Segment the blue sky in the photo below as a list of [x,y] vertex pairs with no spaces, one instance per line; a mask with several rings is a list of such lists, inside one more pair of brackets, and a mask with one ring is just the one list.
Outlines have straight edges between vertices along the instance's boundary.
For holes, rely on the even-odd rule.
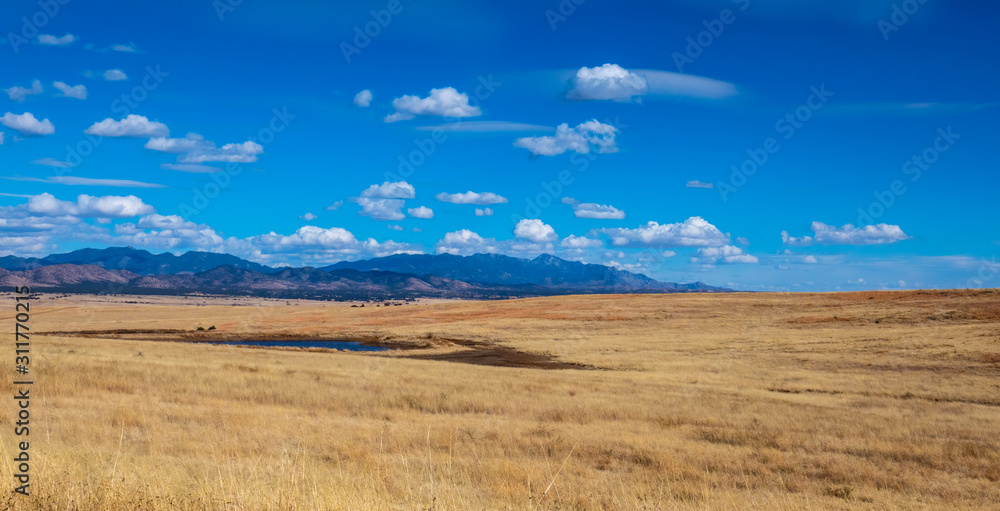
[[271,265],[319,265],[402,252],[457,253],[496,252],[525,258],[548,252],[569,259],[606,264],[670,281],[696,281],[750,290],[828,290],[996,287],[1000,274],[995,195],[1000,186],[995,160],[1000,37],[991,25],[1000,8],[971,2],[923,1],[678,0],[666,2],[555,1],[545,2],[371,1],[342,6],[307,0],[291,3],[239,0],[91,3],[7,1],[0,9],[0,114],[0,255],[42,255],[79,248],[130,245],[155,251],[219,250]]

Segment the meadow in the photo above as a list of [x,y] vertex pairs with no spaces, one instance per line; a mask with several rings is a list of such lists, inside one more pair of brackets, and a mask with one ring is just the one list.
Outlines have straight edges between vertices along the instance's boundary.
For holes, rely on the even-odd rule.
[[[696,294],[572,296],[484,302],[441,301],[390,307],[358,307],[326,302],[131,297],[128,301],[84,296],[43,296],[32,307],[32,496],[9,493],[0,500],[0,509],[274,510],[671,509],[996,509],[1000,492],[1000,290],[796,294]],[[199,345],[201,339],[283,338],[363,338],[398,349],[376,353]],[[9,398],[2,408],[2,481],[13,489],[16,406]],[[3,384],[2,395],[13,395],[13,346],[8,342]],[[6,299],[0,329],[14,332],[13,301]]]

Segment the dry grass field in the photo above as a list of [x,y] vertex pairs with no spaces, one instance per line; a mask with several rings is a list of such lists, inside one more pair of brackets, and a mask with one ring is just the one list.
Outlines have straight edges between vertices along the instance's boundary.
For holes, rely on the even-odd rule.
[[[492,509],[996,509],[1000,502],[1000,291],[824,293],[820,294],[702,294],[558,297],[494,302],[446,302],[358,308],[333,303],[228,301],[137,297],[134,304],[98,302],[92,297],[46,298],[33,303],[32,332],[62,332],[32,338],[31,497],[4,495],[0,509],[480,510]],[[367,337],[401,349],[376,353],[265,349],[199,344],[183,341],[284,337]],[[0,479],[13,489],[15,403],[9,397],[0,409],[3,421]],[[13,344],[5,346],[3,395],[13,395]],[[13,333],[13,300],[0,314],[0,329]],[[193,334],[198,326],[218,329]]]

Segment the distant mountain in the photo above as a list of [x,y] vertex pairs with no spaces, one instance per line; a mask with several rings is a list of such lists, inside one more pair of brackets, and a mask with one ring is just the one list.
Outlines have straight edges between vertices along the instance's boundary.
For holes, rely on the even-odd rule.
[[474,298],[502,298],[567,294],[616,293],[719,292],[728,290],[699,283],[681,284],[659,282],[646,276],[600,265],[567,261],[551,255],[543,255],[530,260],[492,254],[479,254],[471,256],[437,255],[398,255],[364,261],[344,262],[323,268],[271,268],[226,254],[189,252],[182,255],[156,254],[129,248],[88,249],[40,258],[0,257],[0,286],[29,285],[33,288],[74,292],[125,294],[184,294],[188,293],[253,294],[274,296],[349,299],[376,299],[430,297]]
[[525,285],[530,284],[555,288],[601,288],[625,292],[643,290],[698,291],[716,291],[723,290],[702,283],[680,284],[660,282],[641,274],[636,274],[602,265],[568,261],[545,253],[531,260],[495,254],[477,254],[469,256],[460,256],[447,254],[433,255],[399,254],[385,257],[353,262],[342,262],[320,269],[327,270],[350,269],[365,271],[377,270],[418,274],[429,274],[477,284]]
[[94,265],[111,270],[124,270],[143,275],[157,275],[183,273],[197,273],[226,265],[263,272],[269,272],[274,270],[263,265],[244,260],[232,255],[202,252],[188,252],[180,256],[176,256],[170,253],[153,254],[145,250],[140,250],[130,247],[114,247],[103,249],[84,249],[62,254],[51,255],[44,258],[20,258],[9,256],[0,259],[0,268],[15,271],[60,264]]

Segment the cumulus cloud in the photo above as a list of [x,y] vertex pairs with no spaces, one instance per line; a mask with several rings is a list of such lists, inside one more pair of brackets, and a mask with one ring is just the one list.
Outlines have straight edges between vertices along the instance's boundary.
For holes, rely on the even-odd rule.
[[373,97],[371,91],[367,89],[361,91],[356,94],[353,100],[354,104],[360,107],[368,107]]
[[412,208],[408,209],[409,215],[416,218],[428,219],[433,218],[434,214],[433,209],[423,206],[416,208]]
[[187,153],[183,153],[178,159],[178,163],[188,163],[225,162],[250,163],[258,161],[258,155],[263,153],[263,147],[258,143],[251,141],[247,141],[242,143],[232,143],[226,144],[221,147],[215,147],[214,142],[209,142],[210,146],[199,148]]
[[165,124],[150,120],[143,116],[134,114],[130,114],[123,119],[118,121],[108,118],[94,124],[85,130],[85,134],[113,137],[165,137],[169,135],[169,129]]
[[887,244],[905,240],[910,238],[898,225],[880,224],[858,228],[850,224],[839,227],[831,226],[815,220],[812,224],[813,236],[792,237],[786,231],[782,231],[781,235],[784,244],[792,246],[807,246],[815,244],[842,245],[866,245]]
[[[179,154],[178,164],[196,165],[208,162],[226,162],[249,163],[257,161],[257,156],[263,152],[263,147],[258,143],[251,141],[240,143],[230,143],[218,148],[214,142],[206,140],[201,135],[194,133],[188,133],[185,138],[169,138],[165,136],[160,136],[152,138],[145,144],[145,148],[162,152]],[[215,172],[219,170],[212,167],[207,167],[214,170],[201,169],[197,172]],[[181,170],[179,167],[173,170]]]
[[730,235],[722,232],[716,227],[700,217],[691,217],[682,223],[662,224],[652,221],[643,226],[634,229],[618,228],[606,228],[595,231],[608,235],[615,246],[681,247],[714,247],[726,245],[730,242]]
[[153,208],[134,195],[124,196],[111,196],[97,197],[86,195],[78,195],[76,202],[59,200],[52,195],[47,193],[31,197],[26,208],[33,214],[45,216],[67,216],[87,218],[127,218],[154,213]]
[[333,211],[339,209],[343,204],[343,200],[339,200],[341,201],[337,201],[331,205],[326,208],[327,211]]
[[475,216],[491,216],[494,214],[494,210],[491,208],[486,207],[488,208],[476,208],[475,211]]
[[392,101],[392,105],[397,112],[385,117],[385,122],[393,122],[412,119],[419,115],[432,116],[457,117],[461,118],[481,115],[481,108],[469,105],[468,95],[464,93],[459,93],[453,86],[439,89],[432,89],[429,96],[425,98],[411,95],[405,95]]
[[60,37],[57,37],[53,35],[41,34],[37,36],[37,43],[43,45],[61,46],[68,45],[77,40],[76,36],[72,34],[66,34]]
[[436,195],[438,201],[459,204],[489,205],[509,202],[506,198],[490,192],[476,193],[478,192],[467,191],[469,192],[452,194],[446,193],[440,193]]
[[604,205],[593,203],[583,203],[571,198],[563,198],[562,202],[573,207],[575,217],[579,218],[596,219],[625,219],[625,212],[609,205]]
[[405,202],[403,199],[378,199],[359,197],[354,200],[363,208],[358,215],[371,217],[376,220],[389,221],[403,220],[405,216],[402,212]]
[[402,231],[404,230],[402,226],[395,224],[389,224],[386,229],[398,231]]
[[40,80],[34,80],[30,88],[27,88],[19,86],[13,86],[4,90],[8,95],[11,100],[20,102],[24,101],[27,96],[39,94],[43,92],[43,88]]
[[214,143],[206,141],[202,136],[194,133],[188,133],[185,138],[156,137],[149,139],[145,145],[145,148],[158,151],[170,153],[181,153],[214,148]]
[[441,254],[445,253],[455,255],[469,255],[477,253],[494,253],[498,250],[495,245],[495,240],[482,238],[479,234],[467,229],[447,233],[435,246],[437,253]]
[[104,79],[108,81],[115,81],[126,80],[127,76],[124,72],[119,69],[111,69],[113,70],[108,70],[103,73]]
[[23,136],[41,136],[53,134],[55,131],[54,126],[50,120],[46,118],[40,121],[34,117],[33,113],[27,112],[19,115],[7,112],[0,120],[3,125],[20,132]]
[[807,256],[803,258],[802,262],[804,263],[811,264],[817,264],[818,262],[817,258],[815,256],[811,255],[807,255]]
[[597,239],[588,238],[583,236],[569,235],[560,242],[560,246],[564,248],[573,249],[597,248],[603,245],[601,241]]
[[745,253],[741,248],[730,245],[716,247],[707,247],[698,249],[697,256],[692,258],[692,262],[711,265],[721,261],[728,264],[740,263],[755,264],[759,262],[757,257]]
[[573,81],[574,88],[567,94],[568,99],[579,100],[605,100],[628,101],[647,92],[648,87],[646,79],[615,64],[606,63],[604,65],[592,68],[583,67],[578,70]]
[[697,180],[693,180],[686,183],[686,187],[693,188],[705,188],[709,189],[714,188],[714,185],[711,183],[702,182]]
[[319,218],[315,215],[310,212],[300,216],[300,218],[307,221],[311,221],[317,218]]
[[514,234],[517,238],[537,243],[545,243],[554,241],[559,238],[552,227],[538,219],[523,219],[518,222],[514,230]]
[[595,119],[580,124],[574,128],[570,128],[566,122],[556,127],[556,134],[552,136],[527,137],[518,139],[514,142],[514,146],[527,149],[534,155],[549,156],[559,155],[568,151],[572,151],[583,154],[591,153],[592,147],[600,153],[611,153],[619,151],[616,145],[615,137],[618,130],[613,126],[601,123]]
[[372,185],[367,189],[361,192],[360,197],[367,198],[396,199],[411,199],[415,197],[415,191],[414,187],[405,181],[393,182],[387,181],[380,185]]
[[57,81],[53,83],[54,87],[62,93],[58,96],[82,99],[87,99],[87,88],[83,85],[71,86],[63,82]]

